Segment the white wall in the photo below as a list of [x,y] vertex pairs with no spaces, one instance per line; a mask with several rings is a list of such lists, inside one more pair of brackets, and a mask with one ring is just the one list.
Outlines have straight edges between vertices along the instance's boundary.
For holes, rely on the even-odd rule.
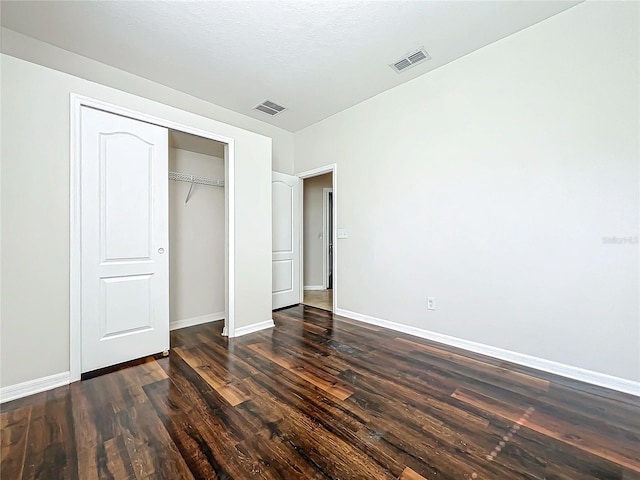
[[219,106],[163,85],[40,41],[2,27],[0,45],[3,53],[41,65],[110,87],[204,116],[272,138],[273,152],[273,170],[289,174],[293,173],[293,133]]
[[[184,204],[191,185],[187,182],[169,181],[169,187],[170,321],[175,322],[193,319],[197,317],[210,316],[216,319],[224,318],[225,302],[225,201],[224,188],[195,184],[188,203]],[[180,149],[170,148],[169,153],[169,170],[216,179],[224,179],[224,159],[217,157]]]
[[303,217],[304,221],[303,229],[304,265],[304,286],[323,286],[323,188],[332,188],[332,173],[322,175],[304,179]]
[[[603,244],[603,237],[639,235],[639,6],[637,2],[586,2],[295,134],[296,172],[327,164],[327,157],[338,163],[338,228],[347,228],[350,238],[338,241],[338,308],[632,380],[640,380],[639,261],[638,244]],[[436,296],[437,311],[426,311],[426,296]]]
[[7,386],[69,370],[69,203],[70,199],[69,162],[69,100],[71,92],[94,98],[147,114],[234,138],[236,147],[235,186],[236,261],[235,266],[236,328],[271,319],[271,236],[263,234],[271,229],[271,139],[206,117],[187,112],[2,54],[1,116],[2,144],[1,182],[2,254],[0,275],[2,286],[0,340],[1,386]]

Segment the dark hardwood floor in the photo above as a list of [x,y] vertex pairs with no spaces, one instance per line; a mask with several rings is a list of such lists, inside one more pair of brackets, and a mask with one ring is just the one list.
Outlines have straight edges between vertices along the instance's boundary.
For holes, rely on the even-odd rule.
[[170,358],[141,360],[121,370],[2,405],[0,417],[2,430],[0,474],[2,480],[23,479],[388,479],[416,480],[423,479],[640,479],[640,406],[637,398],[505,364],[395,332],[336,317],[325,311],[299,306],[273,313],[276,328],[229,341],[221,335],[221,322],[173,331]]

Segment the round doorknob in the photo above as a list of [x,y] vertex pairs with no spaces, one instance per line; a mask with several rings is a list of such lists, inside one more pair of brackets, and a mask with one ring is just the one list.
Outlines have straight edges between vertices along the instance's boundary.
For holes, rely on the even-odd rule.
[[165,249],[163,248],[159,248],[158,251],[159,254],[163,254],[165,251]]

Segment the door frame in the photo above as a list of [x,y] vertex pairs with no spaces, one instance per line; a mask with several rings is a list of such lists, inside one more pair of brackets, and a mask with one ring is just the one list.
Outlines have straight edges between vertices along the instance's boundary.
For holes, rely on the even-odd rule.
[[[81,177],[81,107],[88,107],[152,124],[217,141],[225,144],[225,245],[225,324],[223,335],[235,337],[235,219],[234,214],[235,180],[234,176],[235,154],[235,139],[189,125],[154,116],[71,92],[70,97],[70,310],[69,324],[70,346],[70,382],[80,381],[81,373],[82,345],[81,338],[82,319],[81,298]],[[199,115],[184,111],[195,117],[206,118]]]
[[[333,188],[323,188],[323,287],[328,290],[329,282],[328,276],[329,250],[328,234],[329,228],[329,218],[328,211],[329,207],[328,202],[329,198],[328,194],[333,192]],[[333,244],[333,245],[335,249],[335,244]]]
[[[305,179],[321,175],[328,173],[332,173],[333,210],[333,260],[332,264],[333,278],[333,299],[332,312],[336,311],[338,307],[338,298],[337,291],[338,279],[336,274],[337,270],[338,260],[337,229],[337,174],[337,164],[333,163],[296,174],[301,179]],[[304,238],[304,221],[303,217],[304,207],[304,183],[303,181],[300,190],[300,227],[301,231],[300,240],[300,303],[303,303],[304,287],[304,273],[303,269],[304,265],[304,252],[303,248]],[[326,273],[325,278],[322,283],[326,282]]]

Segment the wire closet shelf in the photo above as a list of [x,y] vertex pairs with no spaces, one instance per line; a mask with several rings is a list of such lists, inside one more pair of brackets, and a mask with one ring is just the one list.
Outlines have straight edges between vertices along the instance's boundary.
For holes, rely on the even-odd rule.
[[194,184],[213,186],[224,187],[224,181],[217,179],[213,179],[206,177],[176,172],[169,172],[169,179],[171,180],[187,182],[191,184],[189,191],[185,200],[185,206],[189,201],[193,191]]

